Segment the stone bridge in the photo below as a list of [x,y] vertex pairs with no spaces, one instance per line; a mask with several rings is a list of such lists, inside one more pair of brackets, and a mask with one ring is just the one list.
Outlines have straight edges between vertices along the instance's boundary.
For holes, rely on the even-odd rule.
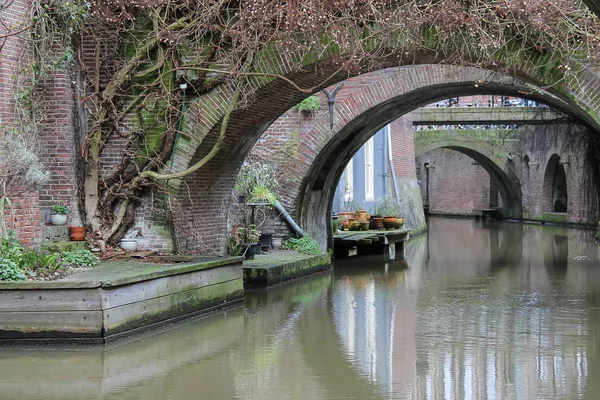
[[[579,121],[590,129],[600,131],[600,81],[593,71],[582,70],[578,80],[563,80],[558,83],[543,69],[536,69],[533,60],[539,60],[539,53],[525,54],[520,65],[511,70],[510,76],[480,68],[443,65],[448,62],[443,56],[417,49],[401,58],[406,65],[399,65],[397,56],[391,48],[388,56],[379,58],[371,65],[353,73],[377,77],[372,84],[356,87],[338,100],[333,129],[329,129],[329,116],[323,115],[298,147],[297,165],[289,167],[294,176],[284,200],[294,212],[301,226],[310,234],[318,239],[323,249],[327,249],[332,197],[337,183],[348,160],[365,141],[384,125],[423,105],[456,96],[495,94],[509,96],[524,96],[538,103],[545,103]],[[236,175],[253,146],[277,119],[306,95],[294,89],[283,79],[254,79],[255,96],[247,107],[234,111],[229,122],[226,138],[218,154],[202,168],[181,180],[173,180],[169,183],[176,195],[178,205],[172,221],[173,237],[168,223],[155,215],[154,194],[149,194],[136,215],[135,227],[143,231],[142,248],[170,249],[169,243],[176,237],[178,250],[183,253],[210,254],[223,254],[228,230],[228,212]],[[51,172],[51,181],[39,189],[39,197],[31,196],[35,201],[25,202],[23,214],[33,215],[41,209],[47,214],[52,204],[63,201],[77,211],[79,152],[74,150],[80,140],[77,127],[85,125],[85,114],[78,115],[70,71],[58,71],[46,84],[47,102],[53,113],[40,140],[47,143],[48,151],[39,156]],[[172,172],[180,171],[195,163],[210,152],[218,138],[223,116],[233,97],[232,88],[222,85],[205,94],[189,99],[174,157]],[[288,54],[276,54],[263,60],[282,76],[303,87],[314,87],[316,91],[349,78],[348,72],[336,73],[335,63],[328,56],[316,60],[304,70],[292,72],[287,61]],[[6,80],[18,66],[9,59],[0,75],[0,80]],[[20,44],[17,38],[9,38],[2,51],[18,52]],[[16,24],[27,11],[27,0],[17,0],[21,15],[10,16]],[[6,98],[12,98],[12,86],[0,84],[0,93]],[[107,146],[104,158],[114,157],[114,148]],[[9,120],[10,111],[1,109],[3,120]],[[72,211],[71,219],[78,220],[78,212]],[[117,149],[123,143],[114,143]]]
[[426,107],[417,109],[412,112],[413,125],[504,125],[509,124],[518,125],[529,124],[527,125],[538,124],[564,123],[570,120],[567,116],[556,112],[547,107]]
[[[419,77],[427,74],[441,81],[451,76],[457,78],[455,67],[428,66],[416,66],[408,68],[383,70],[347,80],[345,86],[339,91],[336,99],[333,130],[329,126],[329,114],[323,111],[309,118],[290,111],[279,119],[266,131],[257,147],[264,159],[278,159],[276,152],[296,141],[293,153],[283,167],[282,191],[284,203],[299,220],[302,226],[324,243],[327,222],[319,217],[328,213],[335,187],[347,162],[369,137],[383,126],[409,111],[415,106],[429,101],[421,99],[417,103],[410,97],[419,92]],[[488,123],[509,124],[516,122],[520,124],[547,126],[564,124],[572,118],[545,107],[533,108],[481,108],[455,108],[424,108],[411,112],[408,120],[403,117],[399,127],[401,132],[400,144],[394,148],[394,155],[403,166],[403,171],[394,171],[398,177],[415,167],[414,158],[434,149],[447,148],[460,151],[477,161],[498,184],[505,217],[522,218],[521,162],[525,152],[522,140],[523,128],[503,129],[466,129],[424,130],[417,132],[413,143],[412,115],[417,114],[417,124],[471,124],[484,125]],[[402,195],[412,201],[413,206],[421,201],[415,175],[409,173],[405,177]],[[457,68],[467,74],[482,71]],[[424,92],[431,93],[432,86],[422,86]],[[322,225],[311,227],[319,219]]]
[[522,217],[521,202],[521,161],[518,155],[523,153],[522,144],[523,128],[513,130],[501,129],[459,129],[421,130],[415,132],[415,157],[419,157],[428,152],[436,149],[445,148],[455,150],[467,155],[474,160],[489,173],[493,180],[497,183],[502,199],[503,216],[510,218],[518,218]]
[[[590,78],[586,85],[593,92],[579,92],[580,88],[572,88],[574,95],[570,99],[557,92],[548,92],[541,86],[532,85],[537,79],[524,80],[477,68],[424,64],[368,73],[387,77],[382,81],[357,90],[337,103],[333,129],[329,129],[329,116],[323,116],[298,149],[299,158],[291,168],[293,172],[284,200],[303,229],[318,240],[323,250],[331,247],[330,222],[327,216],[331,213],[334,191],[345,166],[355,152],[377,131],[388,123],[420,106],[451,97],[486,94],[522,96],[526,93],[528,98],[538,103],[545,103],[598,131],[596,112],[598,104],[590,100],[591,93],[600,90],[600,82]],[[197,172],[185,178],[179,200],[185,212],[176,216],[174,223],[176,237],[187,238],[178,248],[183,253],[203,253],[208,248],[224,248],[227,226],[227,210],[230,204],[230,195],[239,167],[254,145],[271,124],[288,109],[301,100],[301,95],[288,87],[285,83],[277,81],[268,84],[258,90],[255,102],[245,109],[233,113],[227,138],[220,153],[207,165]],[[178,146],[175,158],[177,170],[197,162],[206,154],[215,142],[223,110],[231,96],[222,89],[193,102],[186,119],[184,136],[189,139]],[[324,75],[307,74],[299,79],[307,86],[318,83]],[[200,219],[209,212],[217,217],[213,220],[199,224]],[[208,108],[216,108],[222,111],[210,113]],[[476,86],[472,82],[486,82]],[[343,77],[339,76],[334,81],[341,81]]]

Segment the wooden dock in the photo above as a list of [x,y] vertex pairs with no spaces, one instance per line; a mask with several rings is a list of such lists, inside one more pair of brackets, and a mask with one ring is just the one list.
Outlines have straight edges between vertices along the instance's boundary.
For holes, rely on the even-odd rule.
[[349,231],[337,232],[334,236],[334,257],[339,258],[348,257],[352,249],[356,248],[357,255],[372,254],[385,254],[389,255],[391,259],[394,259],[396,250],[402,251],[404,247],[404,243],[409,237],[410,229],[398,229],[396,230],[379,230],[357,231]]

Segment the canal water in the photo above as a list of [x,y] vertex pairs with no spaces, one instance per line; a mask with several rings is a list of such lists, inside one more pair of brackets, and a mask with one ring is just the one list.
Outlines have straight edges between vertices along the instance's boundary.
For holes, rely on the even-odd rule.
[[598,248],[590,231],[535,225],[437,218],[429,220],[429,234],[413,238],[406,246],[403,260],[385,262],[381,257],[354,258],[335,262],[333,271],[272,289],[247,293],[244,303],[133,342],[100,348],[0,349],[0,399],[41,399],[505,399],[600,399],[600,268]]

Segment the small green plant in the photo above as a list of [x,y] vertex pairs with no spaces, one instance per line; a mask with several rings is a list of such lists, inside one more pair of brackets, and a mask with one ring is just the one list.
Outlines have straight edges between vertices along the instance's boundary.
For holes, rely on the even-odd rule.
[[26,277],[21,267],[23,249],[16,237],[15,232],[13,231],[9,231],[7,237],[1,241],[0,250],[0,281],[13,281],[26,280]]
[[97,257],[89,250],[85,250],[65,251],[61,253],[61,259],[64,264],[73,267],[93,267],[97,265],[99,261]]
[[227,243],[228,254],[232,256],[237,256],[242,255],[246,246],[250,244],[258,243],[261,235],[261,233],[254,224],[250,224],[249,228],[240,227],[236,227],[232,228],[231,234],[229,235]]
[[29,250],[24,252],[21,258],[21,268],[34,273],[35,276],[49,272],[55,272],[65,267],[64,266],[59,258],[57,253],[47,254],[41,254],[31,250]]
[[360,202],[354,199],[350,199],[343,202],[343,211],[352,212],[363,208]]
[[315,111],[320,109],[321,107],[319,99],[320,98],[316,95],[314,94],[306,98],[299,103],[292,107],[294,111]]
[[228,255],[233,256],[241,256],[243,252],[243,240],[240,238],[236,228],[233,228],[232,232],[228,238],[227,245]]
[[51,211],[52,214],[68,214],[69,212],[69,211],[68,207],[62,204],[56,204],[52,206]]
[[306,235],[301,238],[292,238],[288,239],[282,247],[282,249],[290,250],[294,250],[300,253],[312,255],[321,254],[318,242]]
[[26,277],[24,273],[16,262],[3,256],[0,260],[0,281],[19,281],[26,280]]
[[234,189],[237,194],[248,197],[249,202],[257,200],[254,194],[255,188],[262,188],[271,192],[272,193],[277,193],[279,186],[276,176],[276,172],[272,165],[261,163],[249,163],[243,165],[237,176]]
[[378,204],[376,208],[376,214],[382,217],[391,216],[397,216],[399,213],[397,204],[393,196],[389,195],[385,195],[377,202]]

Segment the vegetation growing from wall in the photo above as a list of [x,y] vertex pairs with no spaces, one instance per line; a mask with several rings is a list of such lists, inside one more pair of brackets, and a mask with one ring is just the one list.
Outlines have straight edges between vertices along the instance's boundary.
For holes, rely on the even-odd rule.
[[310,112],[314,111],[319,110],[321,106],[320,107],[319,97],[316,95],[311,95],[300,102],[300,103],[297,104],[292,108],[296,111],[310,111]]
[[[358,0],[246,1],[208,0],[34,0],[30,20],[17,27],[3,25],[0,42],[13,35],[27,36],[33,47],[33,57],[24,57],[25,67],[19,71],[20,102],[28,111],[28,118],[36,119],[31,97],[45,73],[62,68],[69,70],[75,65],[81,71],[83,84],[76,90],[84,106],[87,128],[81,151],[84,168],[82,205],[88,230],[93,232],[100,245],[118,243],[133,222],[135,209],[146,187],[163,188],[157,181],[183,177],[201,168],[218,153],[227,134],[229,118],[233,110],[251,104],[254,90],[266,81],[280,79],[308,95],[317,87],[303,87],[283,75],[275,54],[283,54],[292,71],[298,72],[319,60],[337,75],[376,69],[380,60],[394,58],[399,65],[414,63],[416,53],[432,61],[512,71],[527,67],[547,85],[560,85],[576,78],[581,66],[599,55],[598,20],[579,0],[541,0],[533,1],[499,0],[484,1]],[[220,131],[209,152],[195,164],[177,173],[160,173],[173,152],[184,99],[179,83],[187,84],[186,95],[199,97],[219,90],[229,98],[227,106],[202,117],[220,120]],[[116,140],[126,140],[119,164],[107,174],[103,174],[102,151]],[[82,52],[84,42],[93,49],[93,55]],[[0,6],[0,14],[13,3],[5,0]]]

